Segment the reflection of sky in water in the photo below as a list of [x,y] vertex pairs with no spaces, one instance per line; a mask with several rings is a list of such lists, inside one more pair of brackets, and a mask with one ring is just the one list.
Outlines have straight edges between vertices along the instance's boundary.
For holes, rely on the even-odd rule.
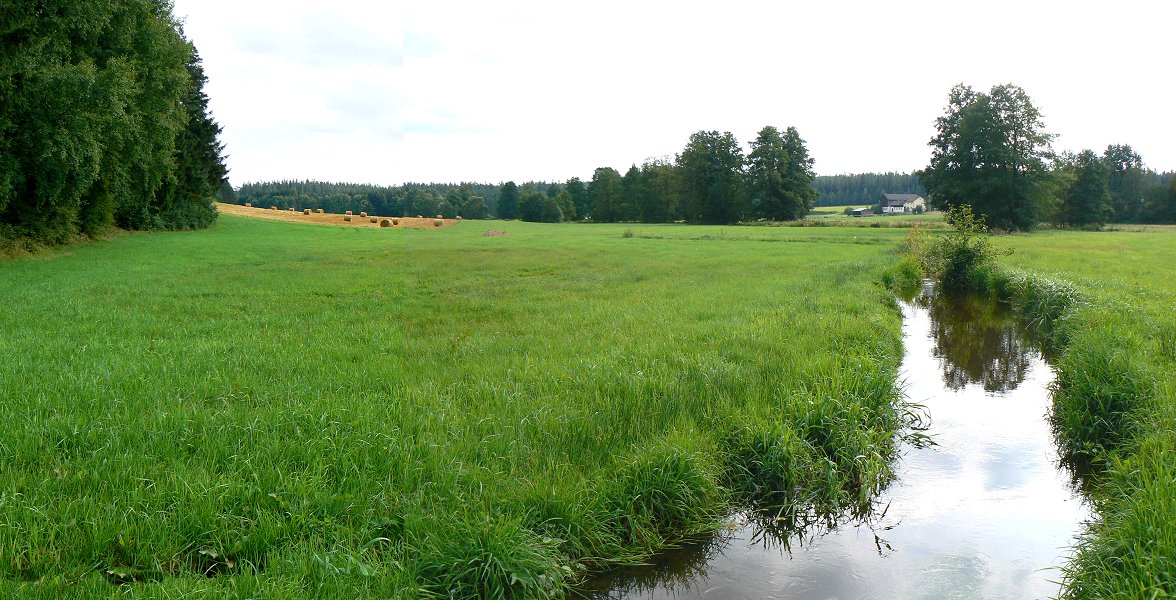
[[[739,528],[728,540],[712,540],[707,548],[681,551],[678,559],[693,563],[691,575],[685,576],[668,563],[660,576],[649,573],[615,587],[609,598],[927,598],[1038,598],[1056,595],[1059,571],[1081,522],[1090,516],[1089,507],[1072,491],[1068,474],[1055,468],[1057,458],[1047,420],[1048,386],[1054,376],[1048,366],[991,310],[968,327],[931,321],[951,316],[952,310],[929,310],[926,302],[904,306],[906,355],[902,370],[909,400],[926,405],[931,417],[931,433],[938,445],[923,449],[906,448],[898,468],[899,478],[884,493],[878,506],[890,505],[884,517],[868,525],[846,525],[789,552],[751,542],[752,527]],[[1018,358],[963,356],[968,369],[943,364],[960,352],[944,331],[969,336],[966,352],[1014,349],[1022,353]],[[978,309],[956,310],[975,320]],[[998,381],[1000,372],[1013,380],[1010,385]]]

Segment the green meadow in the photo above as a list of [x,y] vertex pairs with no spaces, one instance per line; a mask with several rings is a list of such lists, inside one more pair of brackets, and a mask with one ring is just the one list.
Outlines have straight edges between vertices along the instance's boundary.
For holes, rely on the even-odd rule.
[[[592,572],[644,558],[681,538],[713,528],[726,511],[754,503],[817,510],[860,510],[889,478],[896,445],[909,417],[895,382],[901,351],[900,311],[880,281],[901,255],[906,230],[888,227],[733,227],[666,225],[561,225],[471,221],[439,230],[356,229],[256,221],[223,215],[211,230],[136,234],[0,263],[0,466],[0,594],[9,597],[406,597],[562,597]],[[1103,520],[1091,526],[1065,576],[1071,598],[1171,596],[1176,562],[1176,382],[1176,234],[1168,228],[1105,232],[1048,231],[994,238],[1013,253],[1002,258],[1000,291],[1058,350],[1054,421],[1062,449],[1095,458],[1101,472],[1090,487]]]
[[[860,508],[887,479],[904,418],[895,376],[901,356],[900,314],[878,275],[900,253],[903,231],[880,229],[563,225],[470,221],[442,230],[353,229],[256,221],[224,215],[209,231],[125,235],[40,256],[0,262],[0,411],[0,595],[30,597],[200,594],[205,597],[560,597],[597,569],[642,558],[683,536],[713,528],[725,511],[754,501],[797,507]],[[486,228],[506,230],[507,237],[484,237]]]

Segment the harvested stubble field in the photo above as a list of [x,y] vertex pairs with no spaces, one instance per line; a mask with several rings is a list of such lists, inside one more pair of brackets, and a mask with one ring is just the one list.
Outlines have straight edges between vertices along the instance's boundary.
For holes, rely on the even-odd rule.
[[899,312],[875,275],[892,257],[904,232],[778,228],[730,238],[731,227],[640,226],[634,239],[622,237],[627,226],[486,223],[511,235],[485,238],[481,227],[374,230],[279,223],[224,214],[211,230],[126,236],[35,259],[1,262],[0,376],[0,595],[20,597],[105,597],[129,592],[155,597],[199,594],[203,597],[537,597],[562,595],[586,573],[617,560],[636,560],[679,536],[712,527],[732,503],[759,497],[787,503],[853,504],[888,477],[898,415],[894,377],[901,356]]
[[[354,216],[350,221],[345,221],[342,214],[324,213],[312,212],[306,215],[303,208],[294,212],[222,203],[215,203],[219,213],[273,221],[305,223],[346,227],[356,227],[379,228],[379,219],[373,221],[367,217]],[[424,229],[434,229],[456,225],[462,221],[453,219],[441,219],[442,225],[435,225],[435,218],[395,217],[399,221],[394,227]]]

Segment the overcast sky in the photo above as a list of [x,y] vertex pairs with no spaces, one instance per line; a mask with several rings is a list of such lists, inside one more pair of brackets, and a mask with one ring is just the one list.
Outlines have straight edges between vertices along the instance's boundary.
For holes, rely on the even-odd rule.
[[233,185],[280,178],[377,183],[588,179],[596,167],[610,166],[622,171],[651,157],[673,156],[697,130],[731,131],[745,146],[764,125],[797,126],[821,174],[878,171],[910,171],[926,166],[935,118],[942,114],[950,87],[961,82],[986,92],[995,83],[1023,86],[1041,112],[1059,150],[1103,149],[1110,143],[1129,143],[1156,170],[1176,170],[1176,3],[1169,0],[1100,2],[1025,0],[948,1],[644,2],[637,0],[588,2],[316,0],[175,0],[175,11],[204,60],[213,115],[223,128]]

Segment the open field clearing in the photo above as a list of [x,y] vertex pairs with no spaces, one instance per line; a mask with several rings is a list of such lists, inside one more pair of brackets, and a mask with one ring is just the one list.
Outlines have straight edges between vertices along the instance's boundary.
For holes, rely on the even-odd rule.
[[[709,529],[733,507],[755,500],[797,507],[860,507],[890,478],[896,433],[904,423],[894,382],[901,353],[899,312],[878,281],[906,238],[904,229],[541,224],[469,221],[435,230],[314,227],[225,215],[208,231],[126,235],[28,259],[0,261],[0,391],[0,592],[15,597],[201,594],[206,597],[537,597],[565,595],[589,574],[617,561],[634,561],[684,535]],[[1175,236],[1161,227],[1135,232],[1044,232],[995,238],[1014,252],[1002,264],[1059,287],[1018,296],[1025,317],[1046,321],[1059,349],[1062,445],[1110,449],[1110,471],[1094,494],[1107,524],[1093,527],[1069,576],[1075,595],[1170,589],[1174,556],[1172,458],[1176,453],[1176,322],[1173,317]]]
[[[681,535],[711,527],[732,504],[758,498],[795,505],[862,503],[889,477],[895,430],[900,427],[894,379],[901,354],[899,312],[876,280],[905,235],[898,230],[544,225],[509,222],[471,222],[437,231],[318,227],[224,216],[207,231],[124,236],[36,259],[1,262],[0,409],[0,593],[7,596],[112,595],[128,589],[154,596],[194,592],[231,597],[477,596],[529,597],[555,595],[610,561],[637,558]],[[509,235],[485,238],[488,226]]]

